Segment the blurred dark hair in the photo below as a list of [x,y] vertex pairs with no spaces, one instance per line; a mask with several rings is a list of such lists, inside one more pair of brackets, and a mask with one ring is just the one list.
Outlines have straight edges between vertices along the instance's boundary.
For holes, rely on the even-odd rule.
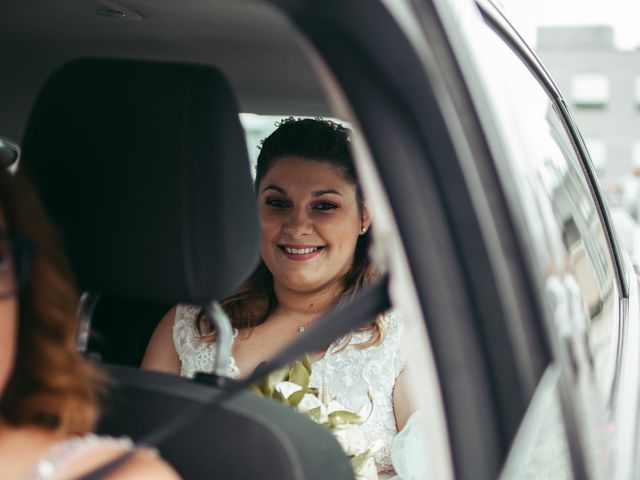
[[[290,117],[278,123],[276,130],[263,140],[257,160],[255,186],[257,192],[262,180],[276,162],[286,157],[297,157],[310,161],[328,164],[333,167],[351,184],[356,188],[356,196],[362,216],[365,211],[364,199],[353,161],[350,146],[350,131],[338,123],[320,118],[310,119],[295,119]],[[222,307],[230,317],[234,327],[239,329],[248,328],[261,324],[276,310],[278,303],[273,286],[273,277],[262,260],[256,270],[236,292],[221,302]],[[351,268],[344,277],[342,301],[348,300],[363,286],[369,283],[377,277],[377,273],[368,256],[368,250],[370,242],[370,230],[364,234],[359,236],[354,253],[354,260]],[[382,341],[383,331],[382,316],[362,329],[372,331],[371,337],[362,347],[376,345]],[[208,341],[215,340],[215,334],[203,312],[200,312],[197,324],[202,336]]]
[[30,425],[59,431],[65,434],[85,434],[93,428],[98,412],[98,395],[105,385],[105,377],[81,357],[75,350],[76,314],[78,296],[73,284],[71,270],[63,251],[57,231],[46,215],[35,191],[22,172],[12,176],[5,170],[0,170],[0,204],[10,231],[34,242],[36,249],[26,286],[18,294],[19,310],[16,358],[12,372],[0,400],[0,415],[3,420],[15,426]]

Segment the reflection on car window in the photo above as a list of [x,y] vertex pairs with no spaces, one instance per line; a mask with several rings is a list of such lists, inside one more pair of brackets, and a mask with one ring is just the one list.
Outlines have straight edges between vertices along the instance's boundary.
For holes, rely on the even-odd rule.
[[[526,169],[528,176],[540,179],[544,195],[550,200],[553,211],[552,218],[561,233],[568,273],[563,280],[564,288],[579,293],[583,301],[584,321],[582,325],[571,325],[574,335],[587,328],[589,346],[595,366],[599,385],[605,398],[609,392],[613,376],[615,349],[612,345],[612,326],[616,323],[614,303],[614,270],[605,232],[590,189],[587,183],[572,142],[554,105],[545,91],[525,65],[516,55],[497,35],[487,28],[489,33],[487,46],[492,48],[495,57],[499,59],[500,75],[506,79],[509,94],[520,118],[526,120],[525,128],[518,132],[531,154],[524,159],[512,159],[518,162],[532,162],[519,166]],[[551,272],[542,272],[547,277]]]
[[501,480],[531,480],[543,478],[569,480],[574,478],[570,459],[568,442],[562,415],[560,398],[557,387],[557,373],[549,370],[541,382],[540,387],[534,396],[522,426],[513,444],[511,453],[505,465],[501,476]]

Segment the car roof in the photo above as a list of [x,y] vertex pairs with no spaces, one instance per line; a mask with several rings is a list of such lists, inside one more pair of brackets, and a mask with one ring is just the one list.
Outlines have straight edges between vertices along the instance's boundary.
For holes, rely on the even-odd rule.
[[[216,66],[223,71],[238,97],[241,111],[263,114],[323,115],[329,112],[326,100],[319,82],[310,65],[298,35],[285,17],[264,2],[253,0],[192,0],[188,2],[127,0],[126,5],[111,1],[84,0],[77,2],[62,0],[36,0],[27,3],[16,1],[2,2],[0,9],[0,54],[4,74],[0,78],[0,133],[20,142],[26,120],[35,97],[48,75],[56,68],[73,59],[85,57],[111,57],[183,62]],[[119,10],[126,16],[116,16]]]

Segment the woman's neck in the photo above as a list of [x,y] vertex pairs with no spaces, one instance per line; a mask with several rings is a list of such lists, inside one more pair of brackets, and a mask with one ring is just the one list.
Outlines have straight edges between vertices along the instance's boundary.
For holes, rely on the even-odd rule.
[[302,292],[291,290],[280,284],[274,282],[274,292],[278,300],[278,306],[275,313],[299,321],[303,321],[307,322],[319,317],[334,306],[340,295],[342,289],[341,285],[336,284],[328,286],[313,292]]

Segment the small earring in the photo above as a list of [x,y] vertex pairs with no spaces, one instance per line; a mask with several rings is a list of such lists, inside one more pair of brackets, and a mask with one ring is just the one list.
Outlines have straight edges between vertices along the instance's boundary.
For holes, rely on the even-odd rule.
[[369,227],[364,225],[361,228],[361,235],[363,235],[367,232]]

